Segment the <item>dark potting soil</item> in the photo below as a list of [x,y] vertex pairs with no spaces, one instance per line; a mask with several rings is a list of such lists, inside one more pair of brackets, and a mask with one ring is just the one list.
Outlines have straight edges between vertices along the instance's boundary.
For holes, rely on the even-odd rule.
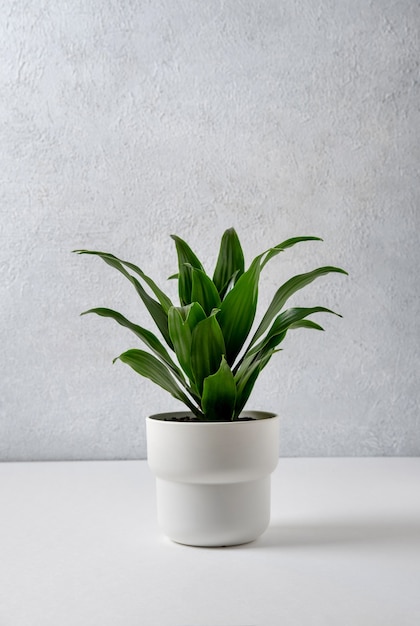
[[[211,423],[211,421],[201,420],[196,417],[186,416],[173,416],[169,417],[165,417],[162,421],[180,422],[195,423]],[[234,421],[254,421],[256,418],[246,417],[241,417]],[[220,421],[225,421],[224,419]]]

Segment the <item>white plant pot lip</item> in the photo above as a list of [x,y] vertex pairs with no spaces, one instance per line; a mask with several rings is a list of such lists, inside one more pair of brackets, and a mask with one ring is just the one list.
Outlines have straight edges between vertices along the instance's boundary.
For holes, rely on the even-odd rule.
[[218,421],[207,421],[203,420],[193,421],[184,421],[168,420],[165,418],[176,417],[180,417],[189,416],[194,417],[193,413],[189,411],[175,411],[165,412],[149,415],[146,419],[167,424],[175,424],[183,427],[198,424],[202,426],[204,425],[208,427],[215,426],[231,426],[237,424],[244,426],[254,424],[259,421],[262,421],[268,419],[278,418],[277,414],[271,412],[255,410],[245,410],[241,412],[240,416],[254,418],[251,420],[236,420],[226,421],[222,420]]

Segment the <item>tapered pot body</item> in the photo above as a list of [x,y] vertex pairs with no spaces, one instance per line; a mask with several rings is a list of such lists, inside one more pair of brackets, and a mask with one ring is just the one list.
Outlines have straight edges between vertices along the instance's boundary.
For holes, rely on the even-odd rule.
[[255,411],[248,411],[243,415],[254,419],[231,422],[189,422],[167,421],[170,417],[185,416],[185,412],[159,414],[148,417],[146,421],[147,429],[148,463],[156,478],[158,523],[165,534],[175,542],[198,546],[224,546],[250,542],[262,534],[268,526],[270,518],[270,476],[278,462],[278,446],[279,418],[273,414]]

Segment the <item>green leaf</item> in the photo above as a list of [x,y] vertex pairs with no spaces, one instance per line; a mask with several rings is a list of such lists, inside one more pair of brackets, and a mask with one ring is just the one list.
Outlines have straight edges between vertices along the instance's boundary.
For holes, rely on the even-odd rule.
[[186,242],[176,235],[170,235],[175,242],[178,259],[178,265],[179,269],[178,276],[178,285],[180,302],[182,306],[192,303],[191,291],[192,293],[192,267],[204,271],[202,264]]
[[[181,306],[176,308],[156,283],[137,266],[107,253],[77,249],[78,254],[94,254],[124,275],[133,285],[170,348],[175,349],[180,367],[173,360],[157,337],[149,331],[131,322],[112,309],[96,308],[86,312],[108,317],[128,328],[149,347],[153,354],[139,350],[130,350],[117,357],[141,375],[148,378],[185,404],[200,419],[238,419],[259,375],[277,349],[289,330],[301,328],[323,330],[321,326],[305,318],[315,312],[335,313],[323,307],[282,309],[290,296],[320,276],[332,272],[348,274],[340,268],[324,267],[292,278],[279,288],[246,350],[244,346],[252,327],[257,307],[259,277],[262,269],[274,256],[300,242],[322,240],[317,237],[294,237],[268,249],[254,259],[248,270],[244,272],[244,260],[241,245],[235,231],[232,227],[223,234],[213,280],[206,274],[200,261],[185,241],[173,234],[178,258],[178,273],[170,278],[177,278]],[[231,369],[241,350],[243,355],[233,370]],[[146,291],[143,285],[155,296],[156,300]]]
[[294,326],[309,315],[320,312],[324,312],[336,315],[340,317],[342,316],[329,309],[322,307],[300,308],[290,308],[283,312],[276,318],[267,334],[259,344],[248,350],[247,354],[248,356],[269,349],[276,347],[284,338],[284,333],[292,326]]
[[285,311],[277,317],[270,330],[261,342],[257,345],[247,350],[235,369],[235,379],[238,384],[251,368],[268,354],[272,352],[285,338],[288,330],[300,328],[310,328],[319,330],[323,330],[323,328],[311,320],[304,319],[309,315],[319,312],[326,312],[342,317],[330,310],[323,307],[313,307],[311,308],[292,308]]
[[253,389],[257,379],[262,370],[271,358],[272,354],[276,352],[276,350],[272,349],[262,356],[258,356],[247,366],[245,370],[238,372],[234,377],[236,386],[237,394],[235,409],[234,414],[234,419],[237,419],[244,407]]
[[280,311],[289,298],[296,292],[309,284],[319,277],[332,272],[347,274],[344,270],[336,267],[326,266],[314,270],[307,273],[298,275],[292,278],[282,285],[277,291],[262,320],[250,342],[250,348],[259,339],[268,328],[271,322]]
[[303,319],[290,325],[288,330],[303,328],[313,329],[321,331],[325,331],[323,330],[325,329],[318,324],[310,320]]
[[204,379],[203,386],[202,401],[201,406],[206,419],[216,421],[228,421],[232,419],[236,398],[236,386],[232,372],[224,357],[222,357],[222,361],[218,370],[215,374],[209,376]]
[[307,241],[322,241],[322,239],[318,237],[310,236],[301,236],[288,239],[281,243],[266,251],[266,256],[261,265],[261,270],[268,262],[268,261],[279,253],[299,243]]
[[164,347],[155,335],[150,331],[142,327],[131,322],[121,314],[113,310],[106,308],[94,308],[82,313],[82,315],[93,313],[103,317],[114,319],[120,325],[129,329],[151,349],[161,360],[165,362],[180,381],[185,384],[185,381],[180,370],[173,361]]
[[236,232],[232,227],[224,232],[222,238],[218,257],[213,277],[213,280],[222,300],[226,292],[228,286],[232,280],[236,281],[244,272],[244,257],[240,242]]
[[182,314],[185,321],[192,332],[196,325],[200,322],[206,319],[206,315],[201,305],[197,302],[194,302],[184,307],[180,307],[181,314]]
[[103,261],[120,272],[132,283],[165,340],[171,349],[173,348],[169,335],[168,327],[167,312],[160,302],[153,299],[146,291],[138,280],[128,272],[125,269],[121,261],[113,255],[106,253],[83,250],[75,250],[74,252],[81,254],[87,254],[99,256]]
[[172,307],[169,311],[168,315],[169,331],[176,355],[180,364],[190,381],[194,381],[194,377],[191,366],[191,357],[192,331],[198,323],[206,318],[205,314],[201,306],[197,303],[193,303],[184,307]]
[[231,278],[222,290],[222,294],[221,299],[223,300],[226,296],[227,293],[232,289],[236,282],[238,273],[240,272],[235,272],[232,276]]
[[317,237],[304,236],[289,239],[267,250],[256,257],[249,268],[238,280],[234,287],[226,296],[221,305],[218,318],[225,339],[227,351],[226,356],[228,362],[231,366],[243,346],[250,331],[255,317],[258,297],[258,283],[261,270],[269,260],[284,250],[304,241],[321,240]]
[[135,371],[142,376],[147,378],[171,394],[173,397],[182,402],[195,414],[200,414],[199,410],[179,387],[167,367],[152,355],[142,350],[132,349],[122,354],[113,361],[118,359],[127,364]]
[[122,272],[130,281],[132,277],[129,273],[125,271],[123,266],[127,267],[140,276],[149,287],[157,298],[162,307],[166,313],[172,305],[170,298],[158,287],[156,283],[137,266],[130,262],[124,261],[109,253],[105,253],[101,252],[84,250],[75,250],[74,252],[81,254],[87,254],[99,256],[101,258],[107,263]]
[[199,393],[202,393],[204,379],[213,374],[218,370],[223,356],[225,353],[225,342],[215,313],[209,317],[198,323],[192,331],[191,352],[191,364],[195,383]]
[[167,313],[169,309],[172,305],[170,298],[162,291],[152,279],[148,276],[138,267],[132,263],[125,261],[121,261],[124,265],[139,275],[149,287],[157,298],[165,312]]
[[205,272],[199,269],[191,267],[192,273],[192,280],[191,301],[199,303],[208,317],[214,308],[219,308],[221,303],[220,297],[215,285]]
[[239,415],[243,408],[252,390],[259,375],[274,353],[279,351],[275,348],[284,340],[288,330],[299,328],[311,328],[319,330],[323,330],[321,326],[310,320],[302,319],[306,316],[317,312],[326,312],[338,315],[332,311],[323,307],[314,307],[312,308],[300,308],[290,309],[279,315],[269,332],[262,342],[246,353],[244,358],[239,365],[235,374],[235,380],[237,388],[237,398],[235,410],[235,416]]
[[168,313],[168,322],[169,332],[178,361],[186,374],[190,381],[193,380],[193,376],[191,368],[191,332],[188,326],[183,319],[181,313],[177,307],[172,307]]
[[222,331],[226,346],[226,358],[229,365],[232,365],[235,359],[242,347],[249,333],[253,323],[256,311],[258,295],[258,283],[260,272],[260,257],[256,257],[248,270],[239,278],[237,282],[221,303],[218,319]]

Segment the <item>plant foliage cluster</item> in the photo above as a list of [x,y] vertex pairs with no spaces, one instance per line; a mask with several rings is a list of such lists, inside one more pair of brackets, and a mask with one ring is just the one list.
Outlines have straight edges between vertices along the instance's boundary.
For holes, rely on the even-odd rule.
[[199,420],[224,421],[237,420],[247,401],[258,377],[280,345],[289,330],[304,328],[323,330],[320,325],[307,318],[317,312],[335,313],[325,307],[297,308],[285,308],[288,299],[295,293],[319,277],[333,272],[347,274],[342,268],[326,266],[291,278],[278,289],[254,333],[251,332],[257,309],[259,280],[261,272],[268,262],[281,252],[301,242],[320,239],[316,237],[298,237],[286,240],[258,255],[246,270],[243,252],[237,233],[232,227],[223,234],[213,277],[208,275],[199,259],[186,242],[173,234],[178,260],[178,273],[172,277],[178,280],[179,305],[173,303],[151,278],[135,265],[104,252],[80,250],[74,252],[98,256],[106,263],[117,270],[130,281],[150,314],[164,342],[149,330],[131,322],[118,312],[107,308],[93,308],[82,314],[92,313],[113,319],[119,324],[131,330],[150,350],[130,349],[116,358],[131,366],[139,374],[151,380],[187,406]]

